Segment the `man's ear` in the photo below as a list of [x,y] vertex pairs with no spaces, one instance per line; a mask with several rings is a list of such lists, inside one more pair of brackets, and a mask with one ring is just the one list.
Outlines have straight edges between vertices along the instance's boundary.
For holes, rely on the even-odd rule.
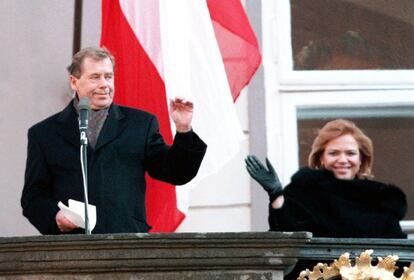
[[78,79],[73,75],[71,75],[69,76],[71,89],[76,92],[77,90],[77,83]]

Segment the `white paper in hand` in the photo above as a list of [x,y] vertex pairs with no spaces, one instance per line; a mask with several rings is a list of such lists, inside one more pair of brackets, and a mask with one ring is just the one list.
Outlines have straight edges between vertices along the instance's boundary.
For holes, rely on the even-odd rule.
[[[69,199],[68,201],[69,207],[65,205],[61,202],[59,200],[58,206],[62,211],[65,217],[70,220],[73,224],[77,225],[78,227],[85,228],[85,214],[84,203],[76,200]],[[90,229],[92,231],[94,228],[96,224],[96,206],[89,204],[88,205],[88,213]]]

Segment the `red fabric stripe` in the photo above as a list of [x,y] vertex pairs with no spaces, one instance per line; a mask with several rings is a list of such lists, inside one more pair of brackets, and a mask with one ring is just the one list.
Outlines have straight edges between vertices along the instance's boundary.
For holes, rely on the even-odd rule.
[[[101,45],[111,51],[115,58],[116,67],[115,76],[115,84],[116,92],[114,100],[118,104],[124,105],[141,109],[152,113],[156,115],[160,124],[160,131],[167,143],[172,143],[172,135],[169,118],[167,102],[164,83],[151,60],[149,58],[136,37],[121,9],[119,1],[111,0],[102,0],[102,24]],[[169,184],[155,180],[146,175],[147,183],[146,203],[148,223],[153,227],[151,232],[170,232],[175,230],[184,218],[184,214],[177,209],[175,187]]]
[[210,15],[213,21],[213,26],[225,67],[234,102],[236,100],[244,86],[248,84],[261,63],[261,57],[258,44],[254,32],[251,27],[248,18],[240,0],[207,0]]

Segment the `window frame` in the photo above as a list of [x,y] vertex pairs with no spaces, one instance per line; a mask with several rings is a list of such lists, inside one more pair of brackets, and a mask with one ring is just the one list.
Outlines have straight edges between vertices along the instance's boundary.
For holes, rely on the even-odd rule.
[[279,77],[280,89],[284,91],[300,91],[305,90],[309,91],[318,90],[356,90],[361,89],[374,90],[378,89],[387,90],[399,89],[404,90],[414,89],[414,70],[328,70],[293,70],[291,27],[291,21],[290,0],[280,0],[276,2],[276,31],[278,39],[274,41],[277,43],[278,61],[280,66]]

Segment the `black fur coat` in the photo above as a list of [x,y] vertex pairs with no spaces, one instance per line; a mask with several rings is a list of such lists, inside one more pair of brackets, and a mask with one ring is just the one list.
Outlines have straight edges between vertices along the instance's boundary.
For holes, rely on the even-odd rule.
[[281,209],[269,208],[269,224],[272,231],[311,231],[314,237],[375,238],[406,238],[406,234],[402,232],[399,222],[404,216],[407,210],[407,204],[405,195],[398,187],[367,179],[341,180],[335,178],[334,174],[326,170],[315,170],[308,168],[303,168],[293,175],[291,182],[284,190],[285,203]]

